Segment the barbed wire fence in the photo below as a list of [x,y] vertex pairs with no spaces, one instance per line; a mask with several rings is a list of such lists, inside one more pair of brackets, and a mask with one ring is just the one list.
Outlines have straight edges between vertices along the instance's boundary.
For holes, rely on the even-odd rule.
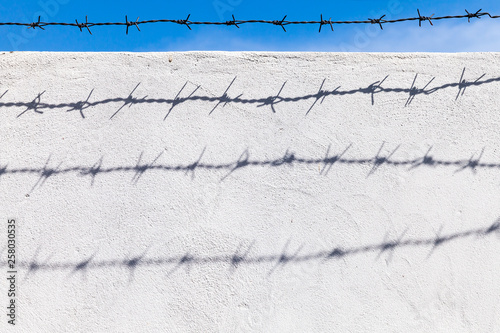
[[232,20],[224,21],[190,21],[191,15],[190,14],[184,19],[167,19],[147,20],[139,21],[139,17],[134,21],[129,21],[128,16],[125,16],[125,21],[121,22],[88,22],[88,16],[85,17],[85,22],[80,22],[75,18],[75,23],[65,22],[43,22],[39,16],[38,21],[28,23],[24,22],[0,22],[0,26],[23,26],[29,29],[34,29],[38,28],[44,31],[47,26],[77,27],[82,33],[85,30],[92,34],[91,28],[101,26],[125,26],[127,35],[130,27],[135,27],[140,32],[140,25],[163,23],[170,23],[185,26],[190,30],[192,30],[191,26],[203,26],[207,25],[226,26],[233,26],[237,28],[245,24],[262,24],[279,26],[286,32],[286,27],[292,25],[315,25],[319,26],[318,32],[322,31],[323,26],[328,26],[334,32],[334,25],[357,24],[376,24],[383,30],[383,24],[399,23],[410,21],[418,21],[420,28],[423,22],[428,22],[433,26],[433,21],[457,19],[467,19],[469,23],[471,19],[475,18],[480,19],[485,16],[494,19],[500,18],[500,15],[493,15],[480,9],[472,13],[465,9],[466,14],[458,15],[434,16],[434,14],[427,16],[421,15],[420,10],[417,9],[418,16],[394,19],[384,19],[385,14],[378,18],[369,18],[365,20],[355,20],[335,21],[330,18],[326,20],[321,13],[320,20],[304,21],[286,21],[287,15],[278,20],[263,20],[259,19],[243,20],[238,20],[232,14]]

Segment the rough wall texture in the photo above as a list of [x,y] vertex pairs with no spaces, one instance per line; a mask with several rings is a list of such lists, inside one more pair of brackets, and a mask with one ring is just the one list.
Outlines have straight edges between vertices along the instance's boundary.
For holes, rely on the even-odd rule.
[[2,222],[1,308],[8,306],[6,275],[7,218],[17,221],[17,325],[13,329],[3,314],[0,331],[41,332],[487,332],[500,331],[500,167],[499,132],[500,54],[347,54],[305,53],[170,53],[138,54],[0,53],[0,207]]

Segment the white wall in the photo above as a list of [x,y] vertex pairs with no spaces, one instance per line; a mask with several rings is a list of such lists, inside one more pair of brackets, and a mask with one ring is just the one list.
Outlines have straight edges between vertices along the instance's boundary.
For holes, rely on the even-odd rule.
[[18,226],[18,322],[14,330],[1,315],[1,332],[457,332],[491,332],[500,330],[500,168],[499,131],[500,54],[202,53],[0,53],[0,150],[1,274],[1,309],[7,306],[6,264],[7,218],[15,218]]

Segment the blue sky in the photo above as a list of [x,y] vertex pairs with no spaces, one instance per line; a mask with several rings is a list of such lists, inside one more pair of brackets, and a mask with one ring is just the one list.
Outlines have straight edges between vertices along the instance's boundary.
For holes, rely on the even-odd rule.
[[[385,25],[383,32],[375,25],[336,25],[334,33],[326,26],[320,34],[317,26],[300,25],[287,27],[286,34],[280,27],[269,25],[243,25],[239,28],[222,26],[193,26],[191,31],[185,27],[172,24],[141,25],[141,33],[133,27],[127,36],[124,27],[96,27],[92,29],[93,35],[82,33],[76,28],[58,27],[46,27],[45,31],[16,27],[0,26],[0,50],[5,51],[186,51],[194,50],[261,51],[308,51],[409,52],[416,51],[427,52],[500,51],[500,19],[483,18],[479,20],[474,19],[468,24],[467,19],[436,21],[432,27],[425,21],[420,29],[417,21]],[[218,0],[192,1],[122,1],[31,0],[5,2],[0,3],[0,22],[31,22],[41,15],[43,21],[72,22],[77,18],[81,23],[87,14],[90,22],[123,22],[126,14],[133,21],[139,16],[141,20],[156,19],[183,19],[190,13],[192,21],[223,21],[231,19],[231,15],[235,15],[236,19],[263,19],[270,20],[281,19],[285,14],[289,20],[318,20],[320,14],[335,20],[363,20],[387,14],[386,18],[394,18],[415,16],[417,7],[426,16],[459,15],[481,9],[500,16],[500,1],[425,0],[380,0],[304,1]]]

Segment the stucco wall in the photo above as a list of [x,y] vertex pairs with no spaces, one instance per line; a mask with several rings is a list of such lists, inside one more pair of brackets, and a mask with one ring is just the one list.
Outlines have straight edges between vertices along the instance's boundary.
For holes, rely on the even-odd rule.
[[6,274],[7,219],[17,220],[17,327],[8,326],[6,314],[1,315],[0,331],[39,332],[487,332],[500,331],[500,132],[499,128],[500,54],[180,53],[108,54],[104,53],[0,53],[0,193],[2,266],[0,308],[8,306]]

